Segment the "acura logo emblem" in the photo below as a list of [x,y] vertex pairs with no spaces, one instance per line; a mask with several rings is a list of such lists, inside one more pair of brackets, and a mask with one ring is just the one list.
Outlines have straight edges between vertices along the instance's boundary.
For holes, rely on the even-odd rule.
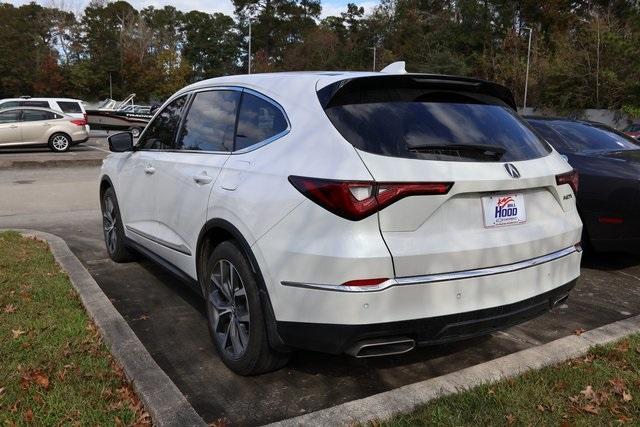
[[510,176],[515,179],[520,178],[521,176],[518,170],[513,164],[509,163],[505,163],[504,165],[505,169]]

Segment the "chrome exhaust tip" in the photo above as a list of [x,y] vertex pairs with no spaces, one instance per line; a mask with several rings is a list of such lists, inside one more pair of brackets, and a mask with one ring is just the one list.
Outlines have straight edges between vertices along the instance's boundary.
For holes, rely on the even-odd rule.
[[346,353],[356,358],[361,358],[376,357],[403,354],[412,350],[415,348],[415,340],[405,337],[397,337],[395,338],[383,338],[359,341],[347,350]]
[[552,309],[553,308],[562,304],[568,299],[569,295],[570,294],[566,294],[553,301],[552,305]]

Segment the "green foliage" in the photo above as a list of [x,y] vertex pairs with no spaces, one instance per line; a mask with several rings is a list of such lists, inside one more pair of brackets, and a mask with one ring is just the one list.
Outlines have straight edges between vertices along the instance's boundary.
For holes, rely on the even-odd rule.
[[405,60],[410,71],[466,75],[497,81],[512,89],[519,104],[523,101],[529,36],[532,28],[528,105],[565,111],[587,108],[621,108],[626,105],[640,105],[640,4],[635,0],[597,1],[553,0],[542,2],[531,0],[384,0],[368,13],[358,4],[350,4],[339,14],[320,19],[321,0],[233,0],[235,17],[197,11],[183,12],[170,5],[160,9],[150,6],[138,11],[126,1],[90,1],[81,16],[33,3],[18,7],[0,3],[0,97],[20,95],[64,95],[93,100],[108,97],[110,74],[115,99],[136,91],[139,100],[163,100],[176,89],[194,81],[221,75],[247,72],[249,20],[252,32],[252,72],[323,69],[372,70],[374,46],[377,70],[396,60]]

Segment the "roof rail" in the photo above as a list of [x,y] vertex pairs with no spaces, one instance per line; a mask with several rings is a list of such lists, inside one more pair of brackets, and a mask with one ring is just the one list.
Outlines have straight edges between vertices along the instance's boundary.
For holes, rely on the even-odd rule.
[[29,99],[33,97],[26,95],[20,96],[21,99]]

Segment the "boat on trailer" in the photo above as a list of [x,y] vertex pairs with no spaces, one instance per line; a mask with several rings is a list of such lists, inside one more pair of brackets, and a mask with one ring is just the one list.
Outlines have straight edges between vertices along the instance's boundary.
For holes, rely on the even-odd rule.
[[87,119],[91,129],[111,131],[111,130],[122,131],[131,131],[135,137],[138,137],[144,128],[153,116],[150,106],[137,105],[132,102],[137,94],[133,93],[122,101],[119,102],[112,99],[103,100],[96,108],[90,108],[86,109]]

